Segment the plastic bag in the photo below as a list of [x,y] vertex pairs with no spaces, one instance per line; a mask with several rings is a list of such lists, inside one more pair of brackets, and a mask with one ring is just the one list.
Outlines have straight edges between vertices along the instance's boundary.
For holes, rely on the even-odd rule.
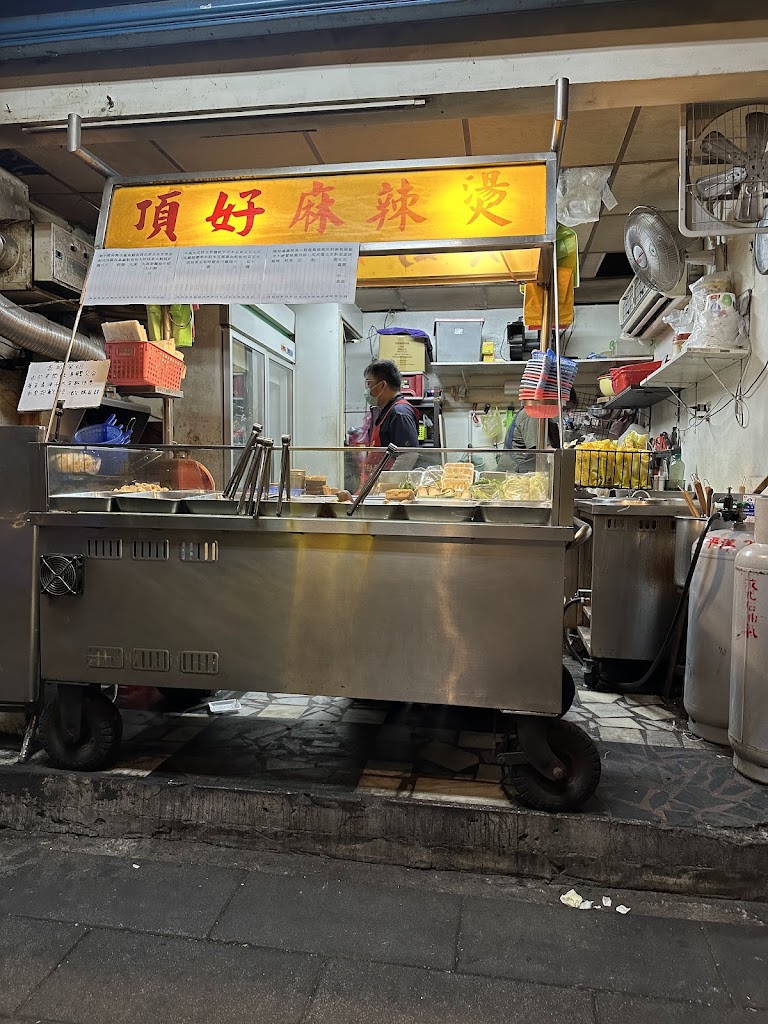
[[607,184],[612,169],[597,167],[588,168],[582,167],[562,171],[559,176],[557,188],[557,211],[558,221],[568,227],[598,221],[603,203],[609,210],[617,206],[617,201]]
[[732,292],[713,292],[709,293],[698,293],[696,302],[692,302],[695,318],[689,341],[690,347],[708,347],[726,349],[737,347],[744,347],[746,342],[745,333],[742,328],[742,320],[736,308],[736,298]]
[[504,438],[504,423],[498,407],[494,406],[482,418],[481,424],[483,433],[490,443],[495,445],[502,442]]

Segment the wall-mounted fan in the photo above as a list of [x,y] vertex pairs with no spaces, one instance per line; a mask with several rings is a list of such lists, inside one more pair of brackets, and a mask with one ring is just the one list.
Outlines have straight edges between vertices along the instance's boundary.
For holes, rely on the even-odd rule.
[[686,285],[686,261],[689,256],[677,231],[673,229],[659,210],[652,207],[643,206],[634,208],[627,217],[624,236],[626,254],[635,275],[645,284],[656,291],[673,295]]
[[54,597],[80,594],[82,590],[84,573],[84,560],[82,555],[60,554],[47,554],[41,556],[39,574],[41,590],[48,595]]
[[754,230],[768,210],[768,103],[751,103],[728,109],[726,104],[691,104],[686,109],[684,136],[681,140],[681,180],[684,186],[685,199],[680,228],[688,235],[726,235]]

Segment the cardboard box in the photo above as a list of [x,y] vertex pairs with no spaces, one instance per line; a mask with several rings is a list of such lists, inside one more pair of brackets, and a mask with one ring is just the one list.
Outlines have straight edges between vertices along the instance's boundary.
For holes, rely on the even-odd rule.
[[379,351],[378,358],[382,360],[392,360],[402,373],[424,373],[426,369],[426,347],[423,341],[415,339],[408,335],[379,335]]

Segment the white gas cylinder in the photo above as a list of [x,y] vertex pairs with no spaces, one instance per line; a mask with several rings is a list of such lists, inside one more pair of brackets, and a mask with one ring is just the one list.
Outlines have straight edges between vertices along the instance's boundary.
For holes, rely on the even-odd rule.
[[768,496],[755,498],[755,544],[738,552],[735,562],[733,617],[733,635],[729,727],[729,740],[734,751],[734,765],[739,772],[756,781],[768,783]]
[[731,645],[734,575],[734,562],[739,551],[754,543],[752,527],[735,523],[731,528],[712,531],[705,538],[694,573],[690,589],[684,689],[684,705],[689,718],[690,731],[701,738],[728,747],[729,698],[731,666]]

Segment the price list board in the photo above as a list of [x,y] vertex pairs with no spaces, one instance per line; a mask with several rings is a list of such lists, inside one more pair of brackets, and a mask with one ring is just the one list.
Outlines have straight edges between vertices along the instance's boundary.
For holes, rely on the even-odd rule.
[[180,247],[165,249],[102,249],[95,252],[83,295],[83,305],[196,303],[203,304],[267,302],[299,304],[354,301],[359,253],[359,244],[328,244],[296,246]]

